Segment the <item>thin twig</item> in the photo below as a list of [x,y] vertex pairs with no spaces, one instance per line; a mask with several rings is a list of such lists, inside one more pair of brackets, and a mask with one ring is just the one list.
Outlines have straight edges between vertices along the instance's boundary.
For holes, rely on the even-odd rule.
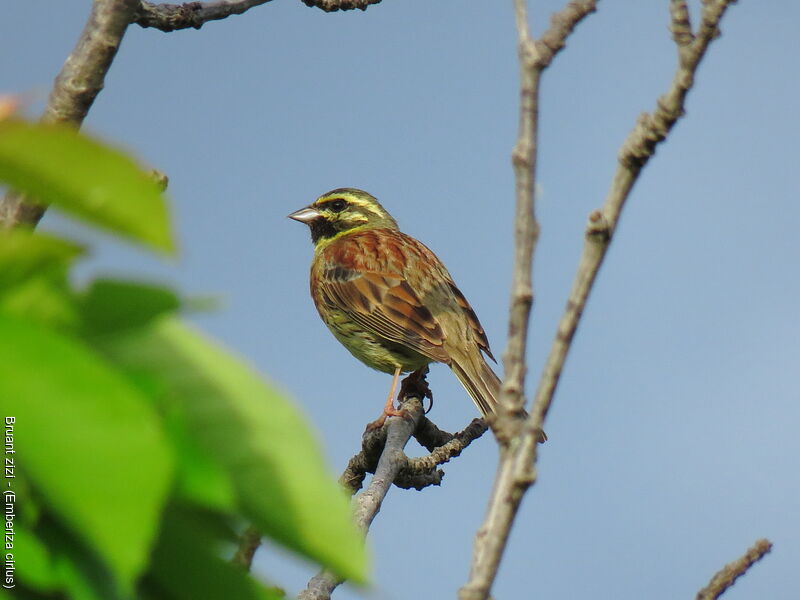
[[772,550],[772,543],[766,539],[759,539],[748,549],[744,555],[732,562],[726,565],[712,577],[708,585],[699,591],[695,600],[716,600],[756,563]]
[[[42,120],[49,123],[63,123],[80,127],[96,97],[103,87],[105,76],[111,65],[125,32],[138,5],[140,0],[95,0],[87,21],[75,47],[56,78]],[[46,206],[28,201],[22,194],[8,192],[0,201],[0,230],[21,226],[35,227],[45,212]]]
[[492,427],[502,447],[519,435],[519,426],[524,415],[524,382],[526,371],[525,361],[529,320],[534,298],[532,279],[532,265],[540,228],[535,215],[535,174],[538,143],[538,119],[539,83],[542,74],[565,44],[566,39],[579,22],[596,10],[596,0],[572,1],[560,12],[553,15],[550,27],[538,41],[530,37],[526,4],[526,0],[514,0],[518,36],[520,71],[520,106],[518,138],[512,153],[516,184],[515,249],[512,289],[509,313],[509,331],[507,347],[503,357],[505,373],[501,396],[501,411]]
[[254,555],[261,543],[261,535],[258,529],[251,525],[245,529],[240,538],[238,547],[231,561],[233,563],[243,568],[244,570],[249,571],[251,567]]
[[686,0],[670,0],[671,30],[672,35],[678,49],[679,54],[694,41],[690,17]]
[[189,28],[200,29],[205,22],[224,19],[232,15],[242,14],[251,8],[267,3],[272,0],[220,0],[212,2],[189,2],[181,4],[156,4],[142,0],[141,5],[134,16],[132,22],[144,28],[154,28],[167,32]]
[[515,255],[509,313],[509,329],[507,346],[503,356],[504,376],[500,400],[500,408],[492,429],[503,448],[519,433],[515,426],[524,414],[522,410],[524,403],[524,381],[527,369],[525,363],[529,318],[533,302],[532,263],[540,228],[535,215],[535,173],[538,138],[538,90],[541,73],[545,66],[540,61],[544,56],[539,54],[536,42],[531,37],[528,23],[527,6],[525,0],[515,0],[514,5],[518,36],[518,49],[520,68],[520,102],[518,138],[512,153],[512,161],[516,183],[515,231],[514,236]]
[[437,467],[459,456],[464,449],[488,430],[486,423],[481,419],[475,419],[462,431],[451,435],[451,439],[440,446],[436,447],[426,456],[410,459],[397,476],[394,483],[398,487],[405,489],[412,489],[420,490],[432,485],[440,485],[444,475],[443,471]]
[[520,70],[520,110],[518,139],[512,154],[516,184],[515,252],[510,312],[508,345],[503,357],[505,368],[499,414],[492,426],[501,448],[500,463],[486,517],[476,536],[469,579],[459,592],[460,600],[486,599],[496,576],[513,520],[525,491],[535,478],[532,461],[520,468],[517,457],[520,442],[532,442],[534,446],[540,438],[542,421],[538,421],[538,429],[532,428],[533,420],[524,421],[524,396],[525,360],[529,317],[533,302],[532,263],[539,230],[535,215],[535,171],[537,150],[539,85],[541,75],[564,45],[567,38],[580,21],[596,10],[596,0],[575,0],[553,16],[548,30],[536,41],[530,37],[526,0],[514,0],[519,48]]
[[443,464],[460,455],[463,450],[471,444],[471,442],[480,437],[488,430],[487,426],[482,419],[474,419],[464,430],[452,436],[452,439],[440,446],[432,450],[427,456],[410,459],[406,468],[409,471],[425,472],[430,471],[439,465]]

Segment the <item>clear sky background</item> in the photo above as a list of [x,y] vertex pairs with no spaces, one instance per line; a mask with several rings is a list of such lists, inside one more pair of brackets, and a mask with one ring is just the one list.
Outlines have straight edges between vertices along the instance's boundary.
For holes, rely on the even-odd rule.
[[[539,482],[525,500],[495,588],[496,598],[612,598],[616,600],[692,598],[716,570],[764,535],[776,544],[772,553],[725,596],[726,600],[800,598],[800,385],[798,137],[800,4],[789,0],[742,0],[731,8],[689,94],[686,116],[644,172],[633,192],[574,343],[546,428],[551,440],[540,450]],[[512,252],[513,177],[509,157],[517,129],[518,73],[511,2],[388,0],[367,10],[329,15],[293,0],[277,0],[238,17],[171,34],[131,27],[85,127],[168,174],[180,256],[168,262],[48,214],[42,226],[94,244],[93,257],[80,276],[114,273],[167,282],[188,294],[218,294],[225,300],[222,311],[193,317],[200,326],[239,352],[293,396],[318,431],[337,474],[356,450],[364,424],[377,416],[391,380],[354,360],[323,327],[309,298],[307,279],[312,250],[307,229],[284,216],[335,186],[359,186],[377,196],[405,230],[430,246],[444,261],[483,322],[497,356],[505,349]],[[640,112],[651,109],[672,78],[677,54],[668,32],[668,0],[606,0],[576,31],[543,79],[539,165],[541,240],[537,251],[528,392],[533,390],[575,271],[587,214],[604,201],[620,145]],[[418,493],[392,489],[369,535],[376,563],[372,589],[340,588],[335,599],[450,599],[466,578],[474,533],[482,518],[496,463],[495,442],[487,435],[447,467],[443,486]],[[39,92],[28,114],[38,115],[50,84],[82,29],[90,2],[5,1],[0,28],[0,87],[7,92]],[[431,417],[444,429],[461,429],[477,412],[452,373],[438,365],[429,378],[437,400]],[[257,556],[257,569],[296,594],[315,569],[269,546]],[[562,0],[531,1],[532,26],[539,33]]]

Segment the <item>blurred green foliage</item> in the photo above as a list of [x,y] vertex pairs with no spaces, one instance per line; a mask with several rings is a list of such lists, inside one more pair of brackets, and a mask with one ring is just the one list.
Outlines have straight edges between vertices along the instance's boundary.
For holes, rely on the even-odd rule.
[[[70,281],[70,270],[84,253],[80,244],[41,233],[18,230],[0,233],[0,405],[3,417],[14,416],[15,479],[11,480],[16,497],[13,552],[16,565],[15,597],[100,600],[225,598],[230,600],[280,598],[280,593],[259,583],[225,559],[236,543],[236,532],[248,521],[273,540],[353,581],[366,580],[366,555],[361,534],[352,522],[347,497],[328,472],[316,440],[292,403],[246,363],[184,322],[178,315],[186,304],[174,290],[148,283],[101,278],[78,290]],[[128,239],[162,251],[174,250],[166,202],[158,185],[123,154],[70,129],[9,120],[0,122],[0,182]]]

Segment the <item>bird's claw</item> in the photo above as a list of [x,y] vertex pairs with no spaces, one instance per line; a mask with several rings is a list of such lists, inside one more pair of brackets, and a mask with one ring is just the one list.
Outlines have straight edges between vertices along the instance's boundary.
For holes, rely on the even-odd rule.
[[382,427],[388,417],[400,417],[406,419],[411,417],[410,412],[404,409],[385,408],[383,414],[377,419],[367,424],[365,431],[368,432],[373,431]]

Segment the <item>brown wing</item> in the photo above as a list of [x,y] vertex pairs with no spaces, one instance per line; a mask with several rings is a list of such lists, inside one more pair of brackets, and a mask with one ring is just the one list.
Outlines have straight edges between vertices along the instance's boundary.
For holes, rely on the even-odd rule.
[[497,362],[490,349],[488,339],[482,326],[476,314],[464,296],[451,280],[450,287],[454,295],[459,306],[463,311],[472,330],[479,348],[490,358],[495,362]]
[[409,347],[432,360],[449,363],[449,355],[443,347],[445,336],[439,323],[401,274],[351,269],[341,265],[329,263],[319,274],[317,290],[321,300],[332,307],[345,312],[357,323],[384,338]]

